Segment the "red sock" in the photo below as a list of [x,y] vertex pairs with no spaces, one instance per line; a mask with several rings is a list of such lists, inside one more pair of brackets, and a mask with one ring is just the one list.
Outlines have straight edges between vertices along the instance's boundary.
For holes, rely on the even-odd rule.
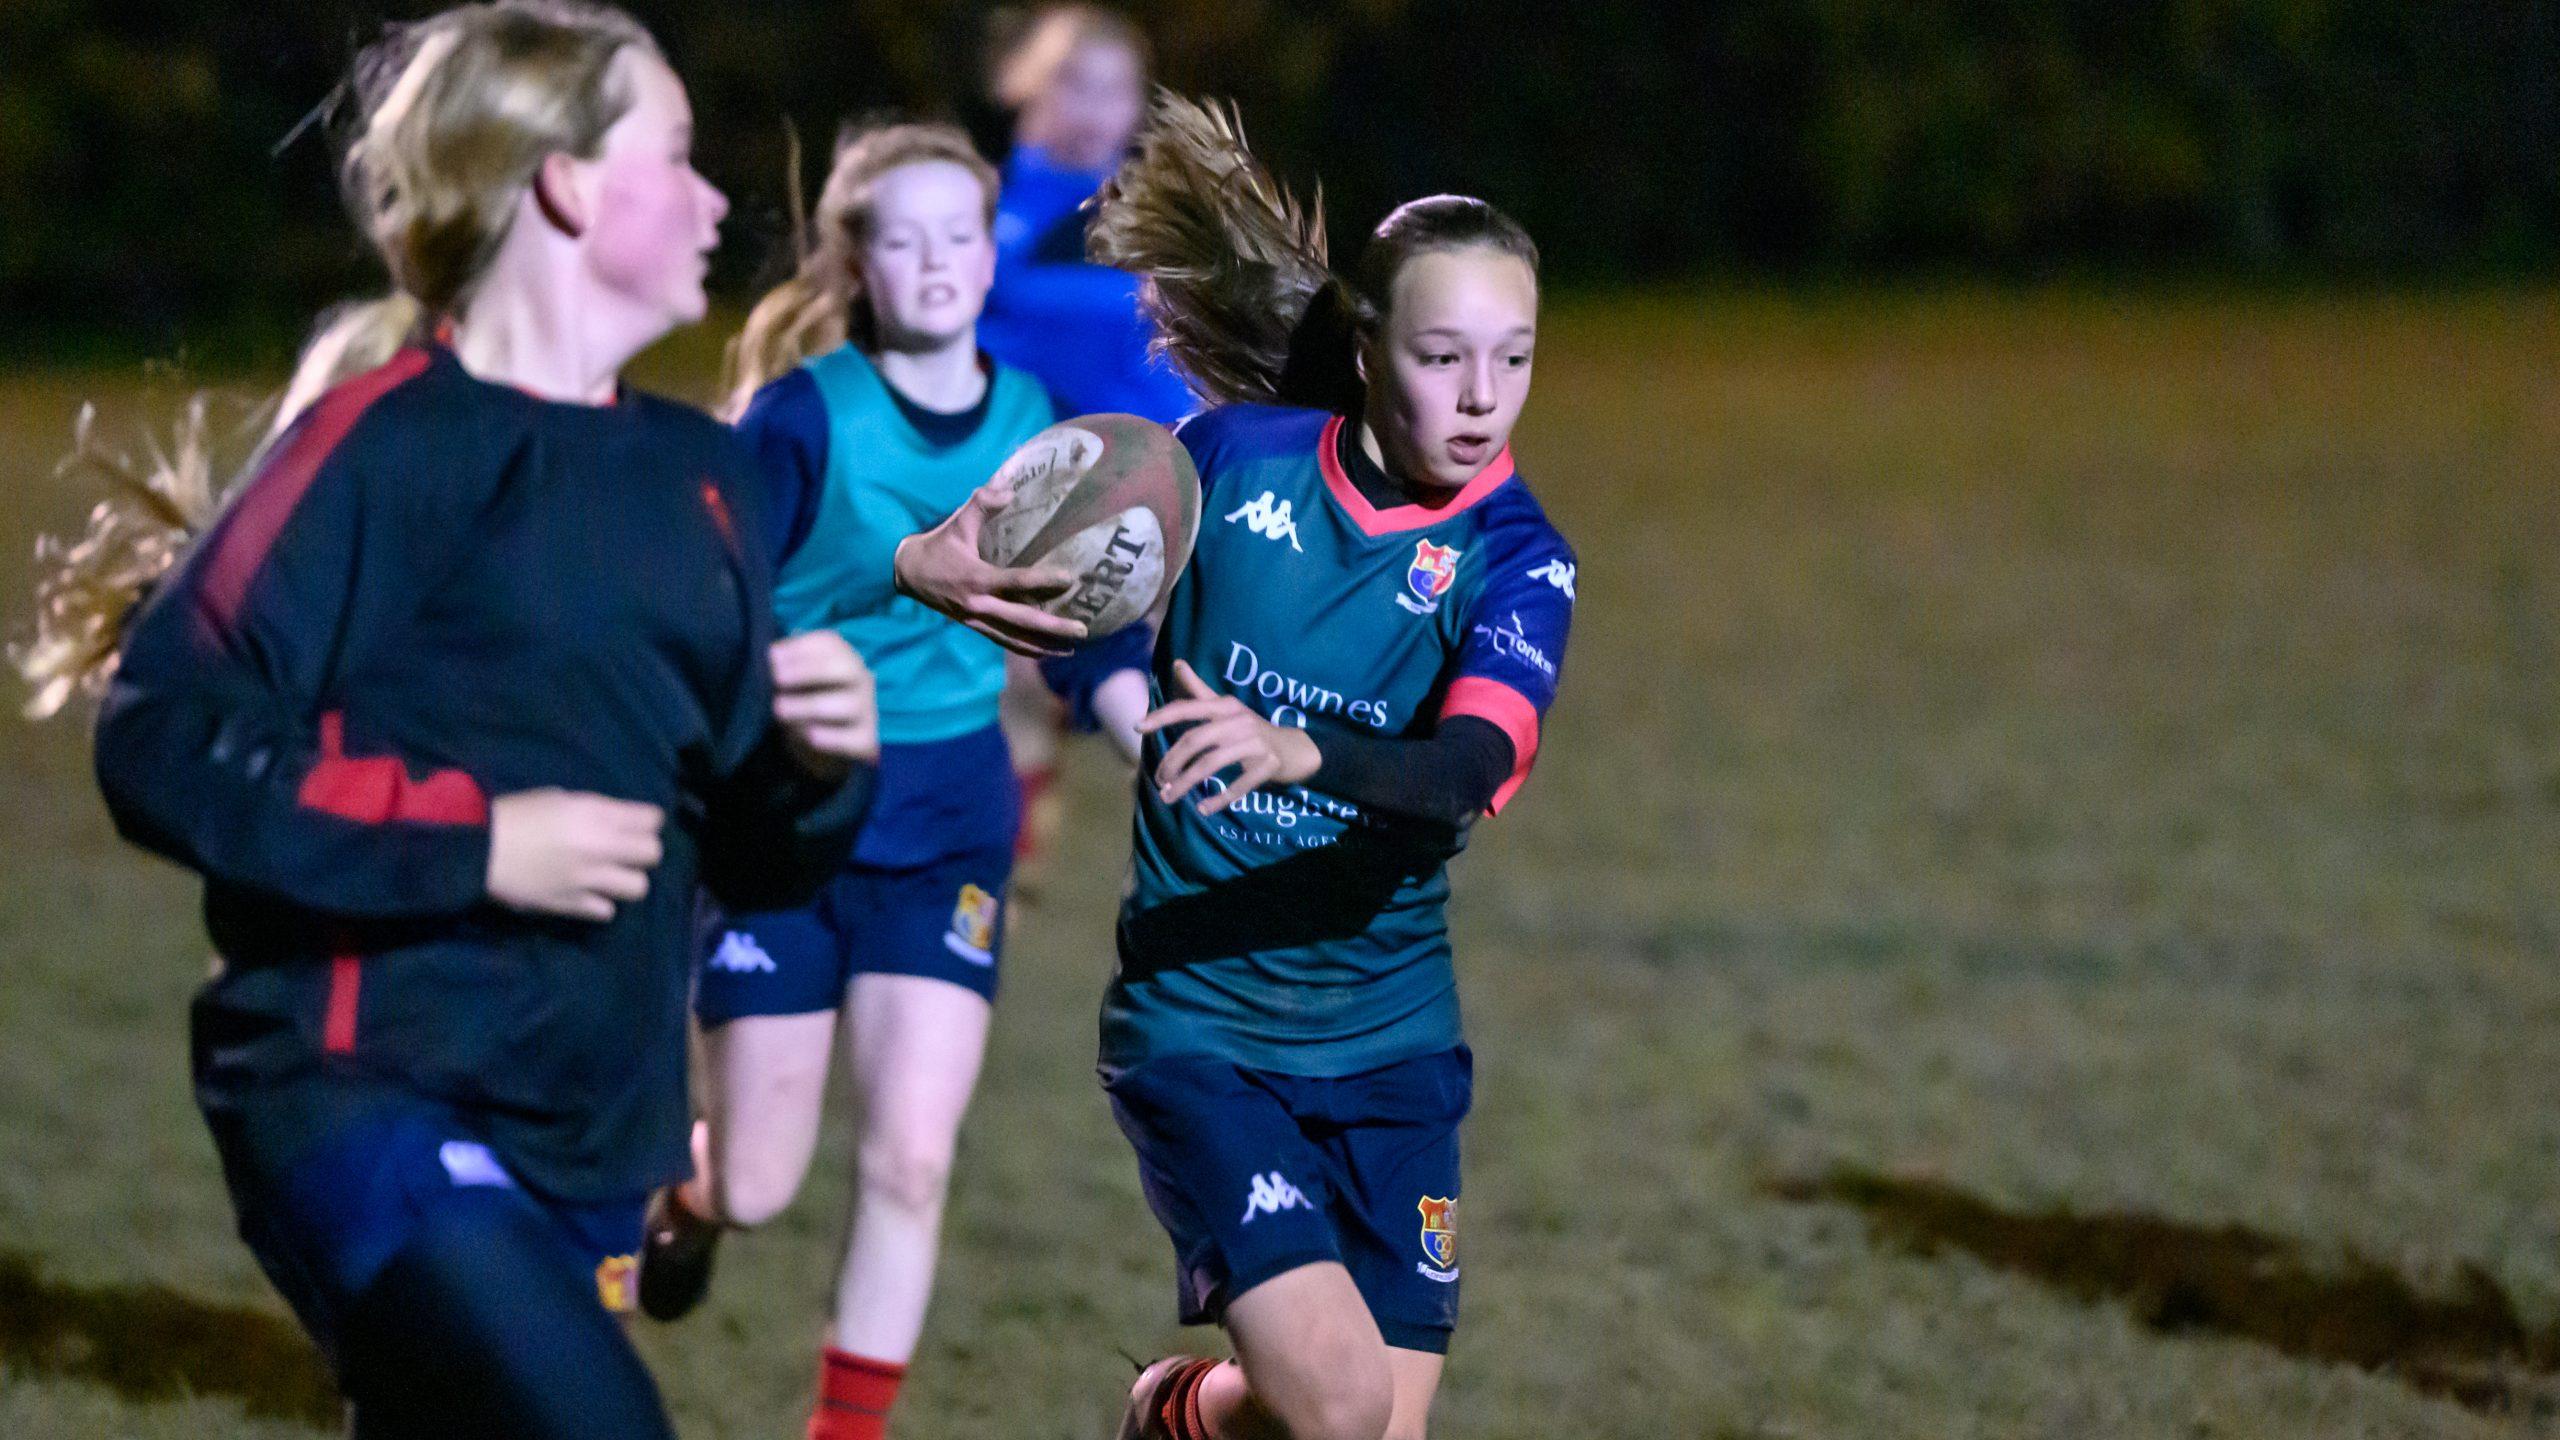
[[1176,1373],[1165,1386],[1162,1415],[1164,1433],[1172,1440],[1213,1440],[1201,1412],[1198,1393],[1207,1376],[1223,1362],[1201,1358],[1192,1362]]
[[906,1372],[907,1366],[859,1356],[830,1347],[823,1350],[819,1396],[807,1429],[808,1440],[884,1440],[888,1415]]

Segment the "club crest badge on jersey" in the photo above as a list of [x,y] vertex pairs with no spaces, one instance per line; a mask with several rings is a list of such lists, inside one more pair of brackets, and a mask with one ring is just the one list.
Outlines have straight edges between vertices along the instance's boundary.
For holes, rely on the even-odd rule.
[[1442,546],[1423,540],[1417,542],[1416,551],[1408,569],[1406,580],[1409,593],[1400,593],[1395,598],[1398,604],[1416,614],[1436,613],[1440,600],[1452,586],[1461,552],[1454,547]]
[[1454,1272],[1457,1264],[1454,1218],[1455,1199],[1424,1196],[1419,1200],[1418,1209],[1421,1216],[1420,1242],[1425,1256],[1441,1272]]
[[944,938],[945,947],[963,959],[978,965],[992,965],[998,915],[998,902],[992,894],[973,883],[966,883],[960,887],[948,931]]

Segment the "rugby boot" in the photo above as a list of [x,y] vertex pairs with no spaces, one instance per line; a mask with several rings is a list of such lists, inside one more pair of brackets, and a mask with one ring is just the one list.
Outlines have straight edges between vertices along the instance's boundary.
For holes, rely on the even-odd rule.
[[699,1217],[677,1200],[674,1187],[665,1187],[653,1195],[644,1222],[644,1234],[637,1275],[637,1303],[642,1312],[656,1321],[673,1322],[692,1312],[706,1295],[716,1249],[723,1226]]

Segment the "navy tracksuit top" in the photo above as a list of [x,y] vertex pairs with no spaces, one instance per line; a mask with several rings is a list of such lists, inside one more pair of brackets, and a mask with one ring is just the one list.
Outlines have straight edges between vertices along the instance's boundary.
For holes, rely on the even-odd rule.
[[[122,834],[205,875],[207,924],[223,961],[193,1016],[199,1095],[209,1107],[246,1103],[330,1073],[402,1085],[463,1106],[526,1185],[573,1201],[633,1195],[687,1170],[686,1020],[697,889],[742,910],[798,903],[844,861],[869,793],[868,770],[840,787],[811,782],[790,759],[771,716],[772,563],[751,460],[728,429],[691,409],[630,391],[608,407],[556,403],[471,377],[445,348],[419,346],[326,394],[266,454],[257,472],[136,620],[95,732],[98,779]],[[665,853],[643,898],[601,924],[509,912],[485,898],[490,797],[549,786],[663,806]]]

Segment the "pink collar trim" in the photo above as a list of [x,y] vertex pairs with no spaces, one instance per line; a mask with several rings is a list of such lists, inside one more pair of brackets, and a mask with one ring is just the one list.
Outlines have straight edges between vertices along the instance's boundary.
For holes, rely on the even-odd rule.
[[1426,527],[1463,512],[1508,481],[1516,468],[1508,445],[1448,503],[1434,508],[1410,503],[1381,510],[1372,506],[1348,477],[1339,460],[1337,447],[1347,419],[1336,415],[1328,420],[1320,435],[1317,458],[1328,492],[1365,535],[1375,536]]

